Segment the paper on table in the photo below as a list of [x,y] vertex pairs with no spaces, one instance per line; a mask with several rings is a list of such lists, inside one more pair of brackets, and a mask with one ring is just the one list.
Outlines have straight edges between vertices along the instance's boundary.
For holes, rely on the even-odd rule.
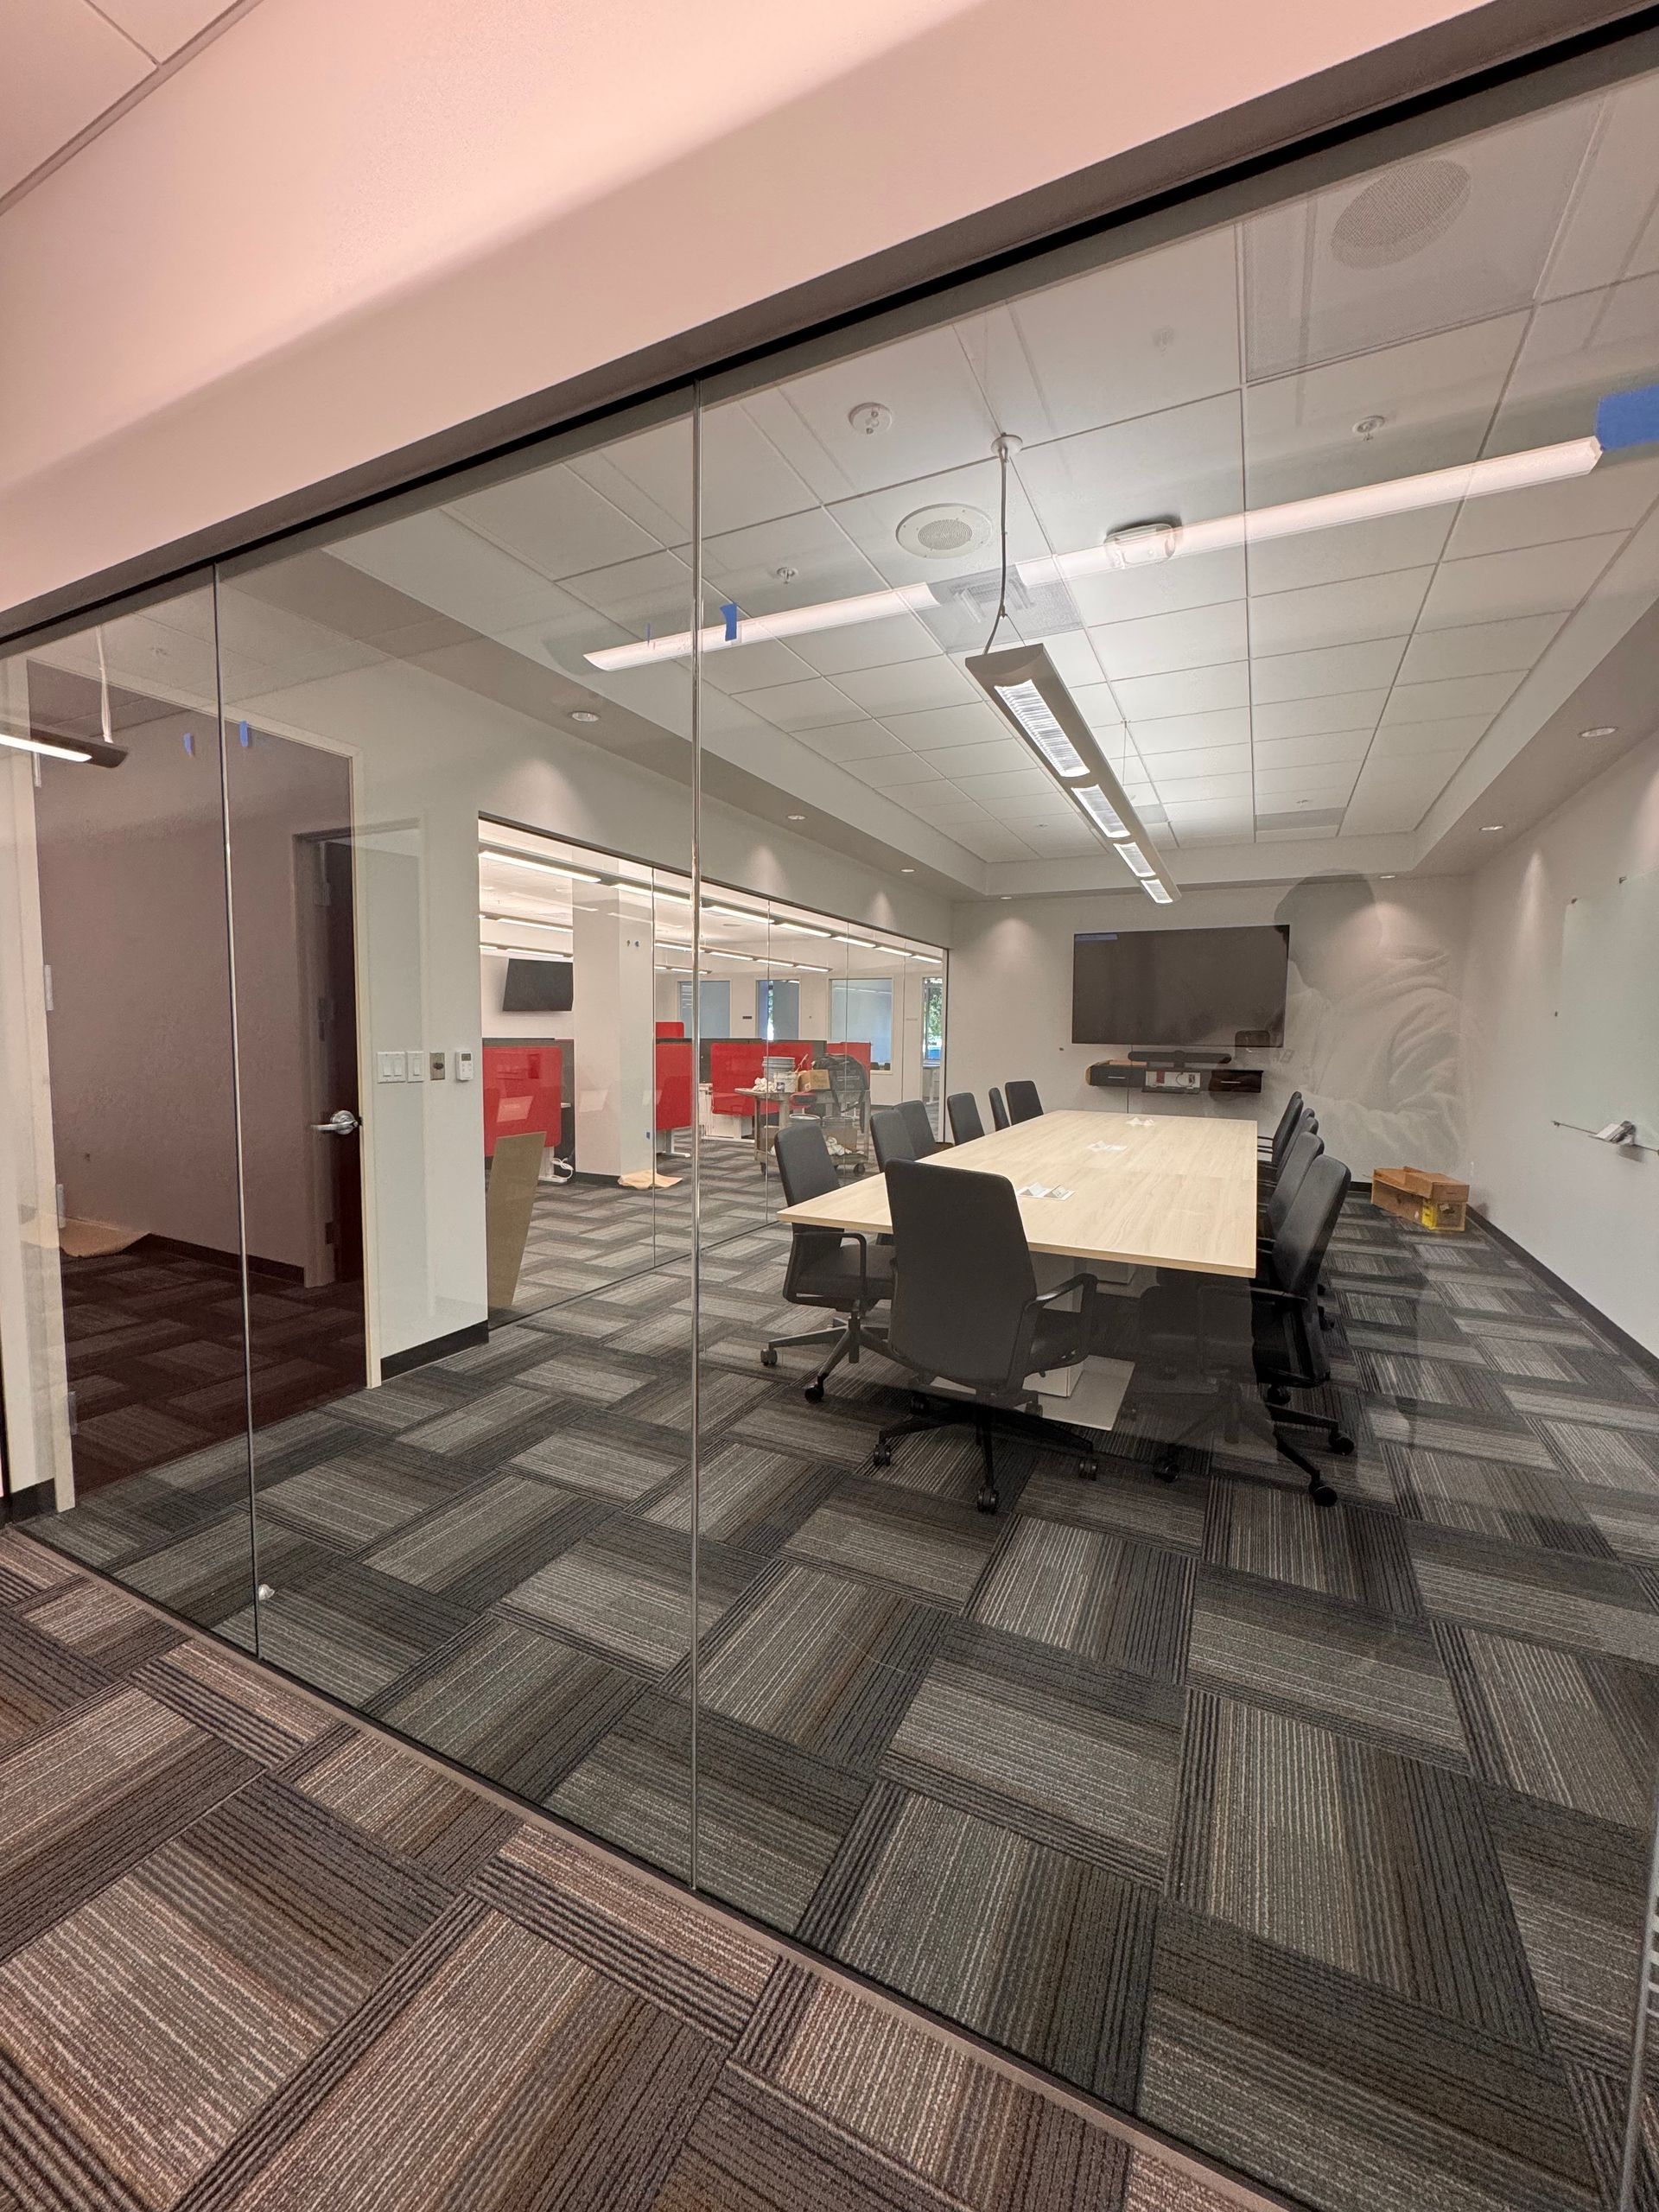
[[1128,1148],[1124,1144],[1099,1141],[1091,1143],[1088,1148],[1091,1153],[1117,1153]]

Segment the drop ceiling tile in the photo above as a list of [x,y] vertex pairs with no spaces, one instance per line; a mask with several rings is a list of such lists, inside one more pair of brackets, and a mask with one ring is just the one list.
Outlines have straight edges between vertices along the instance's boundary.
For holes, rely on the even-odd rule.
[[713,688],[731,696],[810,679],[816,672],[788,645],[779,642],[766,641],[705,651],[702,662],[705,678]]
[[1515,672],[1424,682],[1399,681],[1392,690],[1381,719],[1382,728],[1402,722],[1421,722],[1476,715],[1492,716],[1503,706],[1522,681],[1522,673]]
[[564,588],[571,595],[609,617],[633,637],[644,637],[648,625],[656,634],[678,633],[689,628],[691,619],[691,570],[677,553],[659,551],[566,579]]
[[1249,775],[1252,766],[1252,748],[1246,743],[1192,748],[1142,757],[1141,777],[1155,782],[1160,790],[1178,781],[1197,776]]
[[1053,789],[1052,779],[1041,769],[1035,768],[952,779],[954,788],[959,792],[982,804],[995,814],[1001,802],[1024,797],[1046,797]]
[[956,841],[982,859],[990,862],[1014,861],[1033,857],[1031,848],[1017,836],[994,823],[986,830],[965,830],[955,833]]
[[563,464],[447,503],[448,514],[552,581],[572,577],[658,550],[662,542],[633,521]]
[[[561,610],[568,615],[576,603],[531,567],[469,531],[441,509],[386,524],[330,548],[340,561],[483,634],[499,637]],[[610,631],[600,637],[590,609],[579,609],[589,644],[613,643]]]
[[1411,641],[1399,671],[1402,682],[1425,682],[1529,670],[1541,656],[1566,618],[1560,613],[1549,613],[1417,633]]
[[1409,794],[1370,795],[1351,800],[1344,814],[1338,836],[1359,836],[1414,830],[1429,808],[1430,802]]
[[1440,566],[1427,596],[1418,624],[1423,631],[1571,611],[1590,593],[1602,572],[1625,541],[1624,533],[1609,533],[1554,543],[1500,551],[1449,561]]
[[1395,678],[1407,640],[1402,636],[1364,643],[1261,658],[1251,664],[1251,682],[1256,701],[1268,702],[1339,695],[1389,684]]
[[1247,585],[1246,563],[1242,550],[1170,559],[1146,568],[1069,580],[1067,588],[1085,624],[1092,626],[1198,607],[1243,598]]
[[[701,434],[702,528],[714,537],[815,507],[815,489],[792,468],[749,412],[749,402],[739,400],[704,409]],[[693,499],[690,418],[680,418],[607,445],[569,464],[575,472],[664,544],[684,544],[690,539]]]
[[920,753],[916,756],[928,760],[941,774],[951,778],[1024,769],[1033,766],[1033,756],[1020,740],[1010,736],[982,745],[969,745]]
[[1447,505],[1254,542],[1249,552],[1249,585],[1252,594],[1274,593],[1434,563],[1443,554],[1455,508]]
[[[1001,566],[997,524],[1000,489],[998,464],[988,453],[988,438],[986,454],[944,473],[897,482],[835,502],[829,512],[889,585],[938,584],[969,576],[995,578]],[[964,511],[976,534],[961,552],[942,556],[912,551],[899,541],[899,531],[919,513],[938,506]],[[1050,550],[1018,479],[1011,474],[1008,486],[1008,540],[1010,564],[1046,557]]]
[[99,0],[99,10],[158,61],[168,60],[223,12],[228,0]]
[[1659,495],[1659,459],[1644,459],[1635,454],[1605,459],[1588,476],[1465,501],[1446,546],[1447,558],[1458,558],[1631,529],[1643,520]]
[[1250,598],[1249,614],[1249,649],[1254,658],[1407,635],[1416,620],[1434,570],[1423,567]]
[[1025,448],[1018,458],[1017,476],[1046,536],[1046,550],[1059,552],[1096,547],[1113,531],[1140,522],[1165,518],[1188,522],[1238,512],[1244,504],[1237,397],[1230,392],[1140,416],[1134,421]]
[[1249,706],[1249,672],[1248,662],[1242,658],[1233,663],[1186,670],[1174,675],[1126,679],[1114,683],[1112,689],[1122,711],[1137,728],[1145,721]]
[[1389,696],[1386,686],[1369,690],[1274,701],[1258,700],[1251,712],[1256,741],[1356,730],[1368,730],[1374,727]]
[[747,614],[762,614],[864,594],[883,588],[880,575],[823,508],[815,505],[804,512],[786,513],[741,528],[707,537],[704,550],[705,587],[709,599],[735,600]]
[[1256,767],[1254,778],[1254,789],[1258,811],[1271,814],[1302,803],[1319,807],[1344,804],[1353,789],[1360,772],[1360,763],[1357,760],[1345,764],[1328,764],[1317,767]]
[[970,703],[899,715],[887,718],[893,734],[916,752],[931,752],[954,746],[985,743],[1009,734],[1008,725],[988,702],[982,700]]
[[873,669],[903,662],[930,659],[940,650],[931,633],[912,615],[906,614],[827,631],[805,633],[790,640],[794,651],[817,671],[833,677],[850,669]]
[[836,680],[840,689],[866,711],[879,717],[918,712],[963,703],[982,702],[983,695],[950,659],[939,654],[931,660],[907,661],[876,669],[844,671]]
[[1170,674],[1237,660],[1248,651],[1245,603],[1241,601],[1091,628],[1090,637],[1109,678],[1115,683],[1138,677]]
[[846,763],[850,772],[861,780],[878,789],[923,785],[942,787],[938,772],[915,754],[902,753],[897,756],[861,759]]
[[847,763],[868,759],[894,759],[906,754],[906,750],[875,720],[810,726],[798,729],[796,734],[814,751],[827,758]]
[[11,188],[144,78],[149,72],[149,61],[103,14],[78,0],[66,3],[7,8],[3,25],[4,60],[0,71],[0,193]]
[[1547,298],[1584,290],[1637,271],[1653,270],[1659,257],[1659,210],[1656,209],[1649,172],[1651,147],[1659,141],[1659,79],[1650,73],[1625,82],[1599,101],[1595,149],[1564,218],[1540,293]]
[[1179,809],[1200,802],[1230,802],[1236,805],[1248,804],[1251,791],[1251,777],[1248,767],[1236,772],[1193,775],[1173,778],[1160,774],[1155,781],[1158,796],[1174,820]]
[[1490,717],[1478,715],[1463,717],[1385,724],[1378,730],[1372,742],[1372,757],[1378,761],[1439,753],[1454,753],[1460,758],[1467,755],[1490,725]]
[[809,729],[816,724],[835,725],[856,718],[856,711],[846,696],[825,678],[815,677],[738,694],[742,704],[779,728],[792,730]]
[[[800,375],[743,403],[821,499],[836,499],[850,492],[872,491],[950,469],[987,454],[997,429],[955,331],[946,325]],[[890,425],[872,436],[850,423],[852,411],[871,402],[888,410]]]
[[1234,232],[1228,227],[1135,257],[1014,301],[1008,308],[1052,430],[1063,434],[1165,410],[1175,403],[1226,391],[1237,382]]
[[[1078,628],[1042,636],[1041,641],[1061,679],[1075,695],[1079,689],[1091,689],[1103,683],[1103,671],[1085,629]],[[999,643],[1007,642],[1008,633],[1006,629],[999,634]]]
[[1204,714],[1178,715],[1137,721],[1130,728],[1136,751],[1150,761],[1166,753],[1186,752],[1199,747],[1249,745],[1253,732],[1249,708],[1232,708]]
[[1254,763],[1258,774],[1266,769],[1313,770],[1362,760],[1374,741],[1371,731],[1359,730],[1269,740],[1256,739],[1254,747]]
[[1465,757],[1459,753],[1433,753],[1403,758],[1368,759],[1355,785],[1356,799],[1370,795],[1419,794],[1427,801],[1436,796]]
[[1103,681],[1084,685],[1071,685],[1072,697],[1090,728],[1096,732],[1122,725],[1114,687]]

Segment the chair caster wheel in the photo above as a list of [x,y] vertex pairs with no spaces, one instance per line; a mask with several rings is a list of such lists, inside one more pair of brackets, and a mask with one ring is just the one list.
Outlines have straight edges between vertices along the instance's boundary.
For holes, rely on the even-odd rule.
[[769,1345],[762,1350],[760,1355],[760,1364],[768,1369],[775,1369],[778,1364],[778,1353],[775,1348]]
[[919,1417],[926,1414],[928,1402],[925,1395],[918,1392],[912,1392],[909,1396],[909,1408],[912,1416]]
[[803,1395],[808,1403],[817,1403],[822,1401],[824,1395],[824,1384],[822,1379],[815,1378],[804,1386]]
[[1330,1448],[1336,1455],[1345,1456],[1352,1454],[1355,1449],[1354,1439],[1345,1433],[1338,1431],[1333,1433],[1330,1440]]
[[1153,1471],[1157,1479],[1166,1483],[1174,1483],[1179,1472],[1179,1461],[1172,1451],[1161,1456],[1154,1464]]
[[995,1489],[983,1486],[979,1492],[976,1500],[977,1510],[983,1514],[995,1514],[999,1507],[999,1494]]
[[873,1456],[873,1465],[878,1469],[885,1468],[891,1465],[892,1456],[891,1451],[884,1447],[878,1447]]
[[1084,1456],[1077,1462],[1077,1473],[1081,1479],[1092,1481],[1097,1479],[1099,1472],[1098,1462],[1092,1456]]
[[1265,1401],[1269,1405],[1283,1407],[1289,1403],[1289,1391],[1281,1386],[1274,1385],[1268,1388],[1263,1394]]
[[1321,1480],[1311,1483],[1309,1493],[1314,1503],[1319,1507],[1328,1509],[1335,1505],[1338,1501],[1338,1493],[1329,1484]]

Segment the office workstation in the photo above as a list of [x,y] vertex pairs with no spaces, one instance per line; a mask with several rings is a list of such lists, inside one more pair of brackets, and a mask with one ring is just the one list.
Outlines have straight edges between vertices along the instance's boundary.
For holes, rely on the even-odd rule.
[[[42,1291],[10,1419],[51,1359],[79,1394],[75,1424],[32,1429],[58,1505],[47,1540],[498,1786],[1318,2212],[1421,2203],[1594,2209],[1616,2164],[1659,1731],[1659,1075],[1650,981],[1659,956],[1659,319],[1639,206],[1605,163],[1656,112],[1646,82],[1453,130],[1427,176],[1401,156],[1143,234],[1132,226],[614,422],[594,422],[213,581],[202,606],[140,607],[6,664],[8,710],[66,750],[30,785],[53,995],[36,1217],[128,1221],[148,1239]],[[188,1116],[174,1068],[238,1041],[245,1094],[216,1214],[137,1174],[123,1132]],[[211,840],[175,883],[175,1004],[135,976],[95,999],[125,870],[186,791]],[[300,841],[321,832],[350,852],[331,941],[354,1006],[283,936]],[[313,1293],[352,1304],[364,1351],[343,1383],[296,1319]],[[264,1262],[234,1346],[192,1319],[241,1256]],[[222,983],[229,950],[238,1015],[165,1055]],[[358,1273],[329,1257],[346,1186],[361,1204]],[[328,798],[300,813],[288,747],[329,767]],[[72,781],[108,713],[119,772]],[[290,1161],[260,1112],[292,1095]],[[145,1072],[101,1125],[111,1066]],[[209,1422],[252,1379],[252,1423]]]

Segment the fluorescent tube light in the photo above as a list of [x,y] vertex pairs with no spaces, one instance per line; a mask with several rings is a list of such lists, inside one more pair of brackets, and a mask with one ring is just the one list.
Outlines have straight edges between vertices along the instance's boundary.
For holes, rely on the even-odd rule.
[[[1141,887],[1161,904],[1171,904],[1179,892],[1158,860],[1156,849],[1045,647],[1036,644],[969,657],[964,668],[1107,845],[1122,855]],[[1141,866],[1127,859],[1131,851]]]
[[485,911],[480,912],[480,920],[506,926],[569,935],[572,925],[568,923],[554,924],[504,912]]
[[561,961],[566,957],[557,953],[484,941],[482,946],[484,950],[528,961],[546,963]]
[[598,885],[607,881],[603,875],[588,870],[490,846],[480,847],[481,855],[490,859],[545,873],[550,873],[569,880]]
[[[1114,533],[1100,546],[1015,563],[1013,572],[1028,587],[1112,572],[1188,555],[1217,550],[1568,480],[1591,472],[1607,451],[1652,441],[1649,403],[1659,386],[1615,396],[1643,437],[1615,428],[1605,399],[1598,409],[1598,426],[1607,429],[1608,443],[1597,435],[1198,522],[1140,524]],[[936,608],[941,601],[932,585],[923,583],[805,606],[765,616],[735,616],[731,621],[588,652],[585,659],[596,668],[614,671],[690,656],[698,642],[707,653]]]
[[66,739],[49,739],[0,732],[0,746],[43,757],[61,760],[72,765],[97,765],[108,767],[118,766],[128,757],[125,747]]

